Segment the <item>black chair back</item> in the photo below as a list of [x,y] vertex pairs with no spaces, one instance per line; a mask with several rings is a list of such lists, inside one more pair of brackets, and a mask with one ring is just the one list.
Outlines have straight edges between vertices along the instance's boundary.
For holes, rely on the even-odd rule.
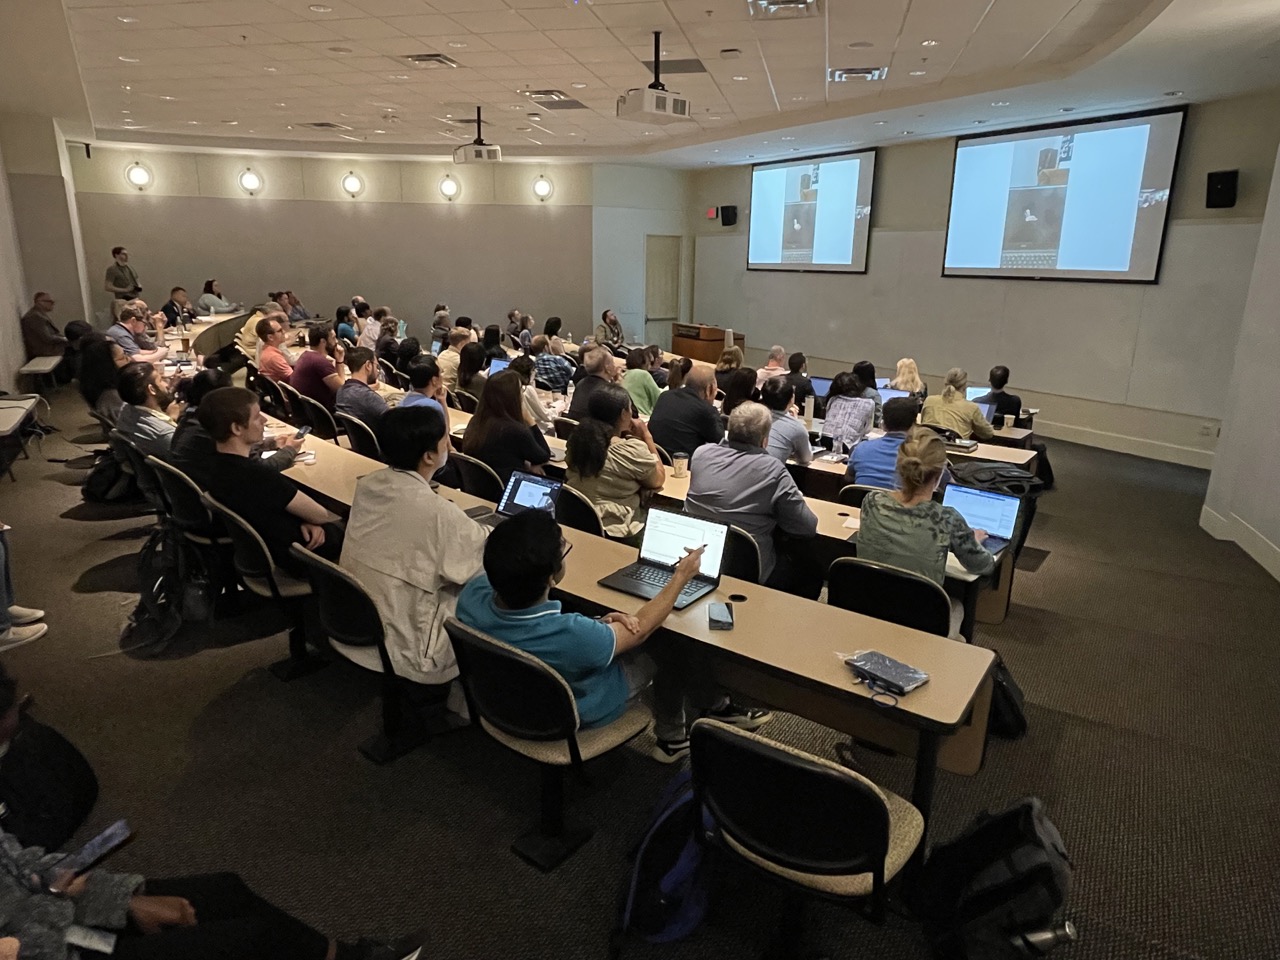
[[695,795],[714,821],[713,839],[727,835],[754,855],[790,870],[819,875],[873,874],[875,890],[882,895],[884,864],[889,842],[889,817],[885,799],[875,786],[849,770],[716,721],[698,720],[691,729],[691,760]]
[[148,503],[157,513],[166,516],[170,513],[169,506],[154,469],[146,462],[147,458],[128,436],[115,429],[108,438],[114,454],[127,462],[139,489]]
[[339,411],[335,415],[337,422],[342,425],[351,444],[352,449],[363,456],[383,462],[384,460],[376,437],[372,430],[361,419]]
[[446,406],[453,409],[461,409],[461,405],[455,391],[446,388]]
[[390,362],[380,357],[376,360],[381,371],[383,382],[389,385],[394,386],[398,384],[398,373]]
[[955,441],[961,439],[959,434],[954,430],[937,425],[931,424],[920,424],[943,437],[947,441]]
[[360,647],[378,646],[385,672],[393,672],[385,647],[384,627],[377,607],[360,581],[337,565],[317,555],[296,542],[291,548],[291,554],[306,567],[313,594],[317,598],[319,622],[326,635],[344,645]]
[[474,415],[478,408],[478,399],[472,394],[460,388],[456,391],[455,396],[461,410],[466,413]]
[[297,427],[307,426],[315,430],[315,424],[310,410],[303,401],[302,395],[288,383],[278,382],[277,386],[284,397],[293,416],[293,422]]
[[202,495],[203,502],[212,513],[223,520],[233,545],[233,563],[237,573],[244,579],[264,580],[269,584],[273,598],[282,599],[274,574],[274,563],[264,541],[254,529],[240,516],[211,497],[207,493]]
[[601,519],[593,504],[586,496],[566,484],[562,486],[556,505],[556,519],[562,525],[601,537],[606,537]]
[[837,502],[860,509],[865,496],[871,492],[884,489],[876,487],[857,483],[844,485],[838,493]]
[[156,457],[147,457],[147,463],[152,469],[169,505],[171,519],[179,530],[205,536],[211,536],[215,528],[214,520],[203,501],[201,488],[182,470]]
[[505,486],[494,470],[485,463],[471,456],[456,450],[450,453],[450,461],[456,464],[459,472],[463,491],[476,497],[497,504],[501,499]]
[[729,529],[722,568],[722,574],[754,583],[760,583],[762,563],[758,544],[747,532],[736,526],[731,525]]
[[521,739],[539,741],[568,740],[575,753],[579,717],[571,689],[563,678],[543,662],[531,655],[449,618],[444,622],[459,665],[462,681],[473,716],[478,716],[502,732]]
[[111,431],[115,429],[115,425],[113,421],[95,410],[90,409],[88,413],[97,423],[101,430],[104,438],[109,438]]
[[861,614],[944,637],[950,635],[951,601],[943,588],[928,578],[916,573],[889,565],[858,558],[845,557],[833,561],[828,573],[828,603]]
[[329,410],[317,401],[307,396],[299,395],[302,405],[306,409],[312,429],[312,434],[321,439],[332,441],[336,441],[339,431],[333,415]]
[[284,395],[277,383],[268,376],[259,375],[254,380],[253,389],[259,394],[262,411],[269,415],[288,422],[293,422],[292,415]]
[[579,421],[568,417],[561,416],[555,418],[553,422],[554,431],[557,438],[562,440],[567,441],[579,424]]

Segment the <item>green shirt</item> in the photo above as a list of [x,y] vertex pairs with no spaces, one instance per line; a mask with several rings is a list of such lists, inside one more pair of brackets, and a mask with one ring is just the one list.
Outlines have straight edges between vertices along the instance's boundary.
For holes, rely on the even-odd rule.
[[650,416],[661,392],[658,387],[653,377],[647,370],[639,369],[629,369],[624,374],[621,380],[621,384],[627,391],[639,414],[646,418]]
[[128,264],[123,265],[114,262],[106,269],[105,282],[113,288],[127,288],[129,293],[114,292],[115,299],[129,299],[137,292],[141,290],[136,273]]
[[994,568],[994,556],[977,542],[972,530],[957,510],[930,500],[908,507],[900,503],[888,492],[871,492],[864,498],[860,513],[860,527],[857,537],[857,554],[862,559],[888,564],[923,575],[941,585],[944,581],[948,550],[954,553],[966,570],[980,575],[990,573]]

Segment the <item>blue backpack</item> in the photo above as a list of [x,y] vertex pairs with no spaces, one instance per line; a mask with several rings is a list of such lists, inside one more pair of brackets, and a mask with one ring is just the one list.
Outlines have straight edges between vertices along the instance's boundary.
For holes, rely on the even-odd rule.
[[[685,769],[666,786],[637,850],[618,931],[614,941],[613,955],[617,956],[624,934],[633,933],[650,943],[666,943],[683,939],[695,931],[705,917],[708,901],[707,873],[703,847],[694,834],[699,815],[695,806],[691,772]],[[702,812],[703,828],[710,828],[709,816]]]

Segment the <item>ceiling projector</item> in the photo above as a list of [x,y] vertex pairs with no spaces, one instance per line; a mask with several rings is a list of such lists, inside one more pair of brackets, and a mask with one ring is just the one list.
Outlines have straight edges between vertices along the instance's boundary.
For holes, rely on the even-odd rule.
[[456,147],[453,152],[454,162],[458,164],[469,163],[493,163],[502,161],[502,152],[500,146],[488,144],[484,140],[482,134],[483,121],[481,108],[477,105],[475,122],[477,135],[473,142]]
[[654,80],[645,88],[631,89],[617,99],[616,114],[618,118],[658,124],[666,124],[690,120],[691,107],[688,99],[668,91],[660,79],[661,31],[654,31]]

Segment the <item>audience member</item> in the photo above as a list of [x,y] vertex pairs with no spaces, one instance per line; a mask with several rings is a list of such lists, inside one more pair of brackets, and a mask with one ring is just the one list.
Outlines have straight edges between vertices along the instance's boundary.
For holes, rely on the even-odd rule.
[[668,390],[680,389],[684,384],[685,378],[693,368],[693,361],[686,357],[674,357],[668,364],[668,381],[667,386]]
[[447,305],[437,304],[433,313],[432,330],[432,338],[442,343],[446,342],[448,333],[454,326]]
[[789,371],[787,364],[787,353],[781,345],[774,345],[770,349],[765,366],[756,371],[756,389],[762,387],[765,381],[771,377],[788,375]]
[[304,396],[316,401],[332,412],[335,408],[337,393],[345,379],[345,349],[329,324],[317,324],[307,330],[308,349],[300,355],[290,378],[290,385]]
[[1005,388],[1011,375],[1008,366],[998,365],[990,369],[989,378],[990,388],[986,394],[975,399],[975,403],[992,405],[994,414],[1004,415],[1011,418],[1016,418],[1020,416],[1022,409],[1022,402],[1019,396],[1006,392]]
[[487,381],[487,374],[484,369],[489,359],[485,352],[485,348],[479,343],[468,343],[460,350],[457,374],[457,390],[468,392],[478,400],[482,397]]
[[626,359],[626,369],[621,379],[621,384],[631,397],[635,408],[640,416],[647,417],[651,415],[654,406],[661,392],[647,368],[649,358],[646,350],[638,348],[628,352]]
[[336,563],[341,552],[342,532],[326,509],[298,489],[290,479],[264,465],[261,457],[250,455],[264,441],[266,418],[261,412],[257,395],[241,387],[224,387],[207,393],[199,403],[198,420],[216,443],[216,454],[201,468],[206,491],[217,501],[244,519],[262,538],[276,563],[298,576],[306,576],[305,569],[290,556],[290,546],[296,542]]
[[349,377],[337,391],[335,402],[336,411],[355,417],[363,422],[371,429],[375,428],[379,419],[388,409],[386,400],[373,388],[377,381],[377,365],[372,351],[358,346],[348,352]]
[[92,411],[114,425],[123,402],[118,391],[119,370],[131,362],[118,341],[96,333],[85,337],[82,348],[78,381],[80,393]]
[[356,345],[373,351],[376,347],[377,339],[381,332],[380,320],[373,317],[373,308],[366,302],[362,302],[352,307],[355,315],[354,324],[359,329],[359,334],[356,340]]
[[948,370],[942,394],[924,400],[920,415],[921,424],[941,427],[953,431],[962,439],[975,438],[980,441],[989,440],[993,435],[993,428],[983,415],[977,404],[966,399],[967,372],[959,367]]
[[[28,359],[39,357],[65,357],[69,340],[61,333],[53,322],[51,313],[56,302],[51,295],[44,291],[35,293],[32,307],[21,317],[20,324],[24,345]],[[64,366],[60,364],[58,370]]]
[[874,401],[874,417],[873,426],[880,427],[882,415],[882,398],[876,386],[876,370],[874,364],[868,361],[859,361],[852,367],[852,373],[857,379],[860,390],[859,396]]
[[502,330],[497,324],[490,324],[485,328],[481,344],[487,359],[506,359],[508,355],[502,341]]
[[552,351],[550,338],[544,334],[533,338],[530,347],[530,355],[534,361],[536,379],[546,385],[553,393],[565,394],[574,371],[574,365],[562,355],[557,355]]
[[473,321],[471,317],[467,316],[459,316],[455,323],[455,328],[460,328],[466,330],[468,334],[468,341],[473,343],[478,342],[478,335],[473,326]]
[[288,302],[288,318],[291,323],[295,323],[305,321],[310,318],[309,312],[292,291],[286,290],[284,294]]
[[133,362],[120,369],[118,388],[123,403],[116,420],[116,429],[132,442],[145,455],[167,458],[176,425],[176,417],[181,411],[181,405],[177,403],[161,370],[152,364],[144,362]]
[[715,375],[717,386],[720,391],[727,391],[728,385],[734,372],[742,368],[744,361],[743,351],[735,345],[723,349],[719,358],[715,365]]
[[191,303],[185,289],[181,287],[174,287],[171,291],[169,300],[160,308],[166,319],[166,326],[182,326],[196,322],[198,314],[195,308]]
[[[685,513],[738,526],[750,535],[760,549],[760,581],[771,587],[815,599],[821,590],[822,576],[811,561],[809,542],[817,533],[817,518],[809,508],[785,464],[767,452],[772,417],[767,407],[752,401],[740,405],[729,418],[728,438],[720,444],[702,446],[691,456],[689,488],[684,507]],[[775,531],[795,539],[784,540],[775,548]]]
[[[204,470],[217,451],[215,441],[199,421],[198,410],[202,399],[214,390],[233,385],[230,374],[217,367],[202,369],[193,377],[186,390],[186,407],[178,419],[169,447],[168,460],[202,486],[204,482]],[[253,451],[254,455],[270,450],[276,451],[273,455],[262,458],[258,461],[276,472],[285,471],[294,464],[297,453],[305,442],[292,433],[283,438],[264,439]]]
[[652,651],[660,666],[637,650],[670,614],[682,588],[698,573],[703,547],[688,548],[688,555],[677,564],[670,583],[633,615],[611,612],[598,619],[562,611],[560,601],[550,599],[550,591],[564,578],[570,546],[551,514],[531,509],[506,520],[492,531],[484,547],[484,573],[466,584],[458,601],[457,616],[462,623],[510,644],[543,661],[564,678],[572,690],[583,729],[593,729],[614,722],[652,683],[657,743],[650,756],[662,763],[675,763],[689,754],[688,727],[699,716],[710,716],[752,731],[772,718],[766,710],[742,710],[717,694],[697,653],[659,649]]
[[409,370],[410,388],[398,406],[411,408],[417,406],[425,406],[436,411],[444,421],[447,429],[449,425],[449,416],[447,402],[447,393],[435,359],[425,355],[419,357]]
[[875,412],[874,400],[862,397],[863,388],[855,374],[847,371],[839,374],[832,380],[825,403],[825,416],[821,432],[822,436],[829,437],[845,448],[850,448],[862,441],[873,424]]
[[705,367],[690,369],[682,387],[671,387],[659,397],[648,425],[655,441],[673,457],[679,453],[691,455],[698,446],[709,443],[718,443],[725,433],[719,414],[713,405],[716,389],[713,371]]
[[113,264],[106,269],[104,288],[114,299],[124,301],[137,296],[142,290],[137,274],[129,263],[129,253],[123,246],[117,246],[112,249]]
[[554,420],[539,396],[534,383],[535,368],[534,357],[527,355],[523,355],[512,360],[507,370],[515,372],[521,381],[524,412],[534,427],[544,434],[553,432]]
[[885,433],[882,437],[866,440],[856,445],[849,458],[846,478],[846,482],[897,490],[898,485],[897,462],[898,450],[906,439],[915,423],[918,410],[917,401],[910,397],[897,397],[884,403],[882,420]]
[[801,352],[790,354],[788,361],[789,372],[784,379],[793,387],[795,405],[803,411],[807,399],[811,396],[815,396],[815,391],[807,373],[807,356]]
[[202,294],[197,302],[197,309],[202,313],[208,315],[233,312],[237,308],[237,304],[223,298],[219,282],[215,279],[210,279],[205,281]]
[[790,459],[803,466],[812,461],[812,449],[807,428],[797,417],[798,412],[794,404],[794,388],[785,377],[773,377],[766,381],[760,396],[760,402],[770,410],[772,421],[767,448],[769,454],[784,463]]
[[346,342],[354,345],[358,335],[353,322],[351,306],[340,305],[335,312],[336,333],[339,338]]
[[[939,435],[925,428],[915,426],[899,448],[896,463],[899,489],[884,492],[874,491],[867,494],[862,503],[857,538],[859,557],[915,572],[943,585],[948,551],[954,554],[966,570],[979,575],[991,573],[994,568],[994,558],[981,544],[987,535],[984,530],[972,530],[957,509],[936,502],[933,497],[947,467],[946,445]],[[951,637],[957,637],[963,614],[962,602],[952,599]]]
[[599,388],[617,382],[618,374],[613,353],[608,348],[596,345],[581,355],[581,369],[585,374],[576,387],[566,416],[576,420],[582,420],[588,415],[587,408],[591,395]]
[[594,339],[597,344],[605,346],[617,355],[623,355],[625,346],[625,334],[614,310],[607,309],[601,313],[601,323],[596,326]]
[[903,358],[898,361],[894,376],[890,382],[890,389],[906,391],[916,402],[918,408],[928,396],[928,388],[921,378],[915,359],[910,358]]
[[527,313],[521,316],[520,329],[517,338],[522,349],[528,350],[534,335],[533,331],[535,322],[535,318]]
[[259,320],[254,329],[259,340],[258,367],[259,374],[278,382],[291,383],[293,367],[281,348],[287,338],[286,327],[287,320],[283,313],[272,313]]
[[481,571],[486,531],[455,504],[437,495],[429,484],[432,476],[446,464],[450,447],[446,421],[431,407],[402,405],[380,419],[376,436],[390,469],[371,472],[357,482],[341,556],[341,566],[358,578],[374,601],[384,625],[387,652],[397,677],[428,687],[423,693],[431,706],[443,708],[448,697],[455,713],[466,713],[460,690],[449,691],[459,672],[449,639],[442,624],[455,613],[458,595],[466,583]]
[[666,476],[655,442],[643,421],[633,418],[631,399],[626,390],[615,384],[605,384],[592,393],[588,407],[588,415],[569,436],[566,453],[566,481],[592,502],[601,518],[606,535],[619,538],[635,537],[642,531],[646,516],[642,493],[661,489]]
[[422,353],[420,341],[414,337],[407,337],[397,344],[394,359],[390,362],[398,372],[407,375],[411,367],[418,359]]
[[650,344],[645,349],[648,361],[647,368],[657,386],[661,389],[666,388],[668,384],[668,374],[665,364],[665,357],[664,352],[660,346],[655,344]]
[[567,351],[564,342],[559,335],[562,325],[562,319],[556,315],[548,318],[544,325],[543,335],[547,338],[548,345],[547,349],[553,356],[564,357]]
[[739,368],[730,376],[721,405],[721,416],[728,417],[733,411],[741,403],[758,400],[759,394],[756,384],[760,381],[755,372],[745,368]]
[[542,434],[530,421],[524,410],[520,376],[509,369],[494,375],[482,393],[476,412],[466,429],[461,446],[463,452],[480,460],[492,468],[505,486],[513,471],[543,473],[542,469],[550,460],[550,450]]
[[398,355],[399,342],[397,336],[399,328],[399,320],[388,315],[379,321],[380,329],[374,348],[375,358],[385,362],[394,368]]
[[106,330],[106,335],[118,343],[130,359],[142,362],[157,362],[163,360],[168,354],[168,347],[154,343],[148,335],[149,325],[142,311],[134,307],[127,306],[122,309],[118,320]]
[[[34,641],[45,635],[48,630],[47,624],[41,622],[45,616],[45,611],[33,608],[27,608],[16,604],[11,571],[11,550],[7,535],[8,525],[0,523],[0,654]],[[0,665],[0,675],[8,684],[0,683],[0,694],[8,691],[10,703],[5,704],[0,696],[0,717],[5,717],[16,723],[17,718],[8,716],[13,704],[11,683]]]
[[448,335],[448,345],[446,349],[442,350],[436,358],[440,373],[444,384],[447,389],[452,391],[457,389],[461,352],[464,346],[470,342],[470,329],[459,327],[451,330]]
[[520,331],[523,314],[519,309],[514,308],[507,313],[507,322],[505,330],[507,336],[512,337],[517,337]]

